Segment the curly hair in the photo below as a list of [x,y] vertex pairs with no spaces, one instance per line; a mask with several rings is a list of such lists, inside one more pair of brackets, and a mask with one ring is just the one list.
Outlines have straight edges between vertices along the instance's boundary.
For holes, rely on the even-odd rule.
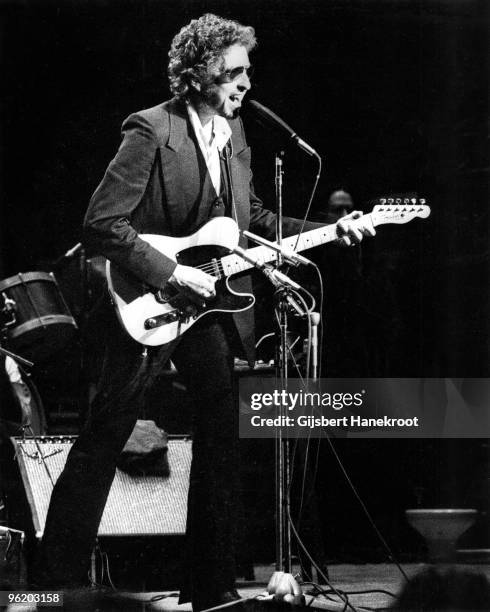
[[248,26],[244,26],[235,21],[222,18],[213,14],[208,13],[184,26],[173,39],[169,53],[169,59],[168,74],[172,93],[181,98],[188,94],[192,80],[196,79],[204,84],[211,81],[219,72],[223,64],[223,54],[231,45],[240,44],[250,51],[257,45],[254,28]]

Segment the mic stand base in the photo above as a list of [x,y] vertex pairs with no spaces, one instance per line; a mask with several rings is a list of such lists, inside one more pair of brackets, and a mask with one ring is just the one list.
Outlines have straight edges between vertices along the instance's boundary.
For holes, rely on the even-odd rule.
[[275,571],[271,577],[267,586],[267,590],[263,595],[259,595],[257,599],[264,601],[273,600],[277,602],[289,604],[295,606],[305,606],[305,599],[300,586],[292,574],[281,571]]

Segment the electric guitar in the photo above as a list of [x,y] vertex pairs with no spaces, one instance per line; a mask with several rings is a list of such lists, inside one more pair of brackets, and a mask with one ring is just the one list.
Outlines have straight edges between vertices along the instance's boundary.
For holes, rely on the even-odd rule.
[[[155,291],[108,261],[106,269],[109,290],[119,318],[123,326],[133,339],[144,345],[153,346],[165,345],[181,336],[200,318],[210,312],[239,312],[250,308],[255,302],[254,295],[235,292],[229,285],[230,278],[250,269],[254,266],[233,251],[238,245],[240,231],[235,221],[228,217],[215,217],[192,235],[180,238],[149,234],[143,234],[139,236],[163,254],[180,264],[199,268],[216,277],[216,296],[209,300],[195,302],[172,287]],[[415,218],[428,218],[431,209],[425,205],[425,200],[411,198],[392,204],[382,204],[375,206],[371,212],[354,221],[359,228],[391,223],[404,224]],[[283,240],[283,247],[288,250],[301,251],[338,240],[335,224],[304,232],[298,236],[292,236]],[[264,246],[257,246],[244,251],[249,257],[263,264],[274,262],[277,257],[276,252]]]

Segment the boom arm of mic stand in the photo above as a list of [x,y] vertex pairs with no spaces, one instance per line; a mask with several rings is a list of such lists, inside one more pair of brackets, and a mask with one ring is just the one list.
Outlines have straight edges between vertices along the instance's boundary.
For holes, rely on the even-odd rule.
[[5,349],[0,346],[0,354],[11,357],[12,359],[20,364],[25,367],[33,367],[35,363],[31,361],[12,352]]

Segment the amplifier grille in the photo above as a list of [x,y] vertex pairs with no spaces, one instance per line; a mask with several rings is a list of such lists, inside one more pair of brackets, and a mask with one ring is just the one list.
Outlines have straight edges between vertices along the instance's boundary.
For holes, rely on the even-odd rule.
[[[170,437],[168,452],[170,468],[170,476],[166,478],[151,476],[132,476],[117,469],[98,532],[98,536],[136,536],[181,535],[185,533],[187,510],[187,500],[192,449],[192,443],[189,437]],[[52,486],[48,471],[55,483],[61,473],[76,436],[40,436],[35,438],[11,437],[15,448],[25,489],[28,499],[37,536],[42,537],[52,490]],[[41,451],[45,461],[40,460],[38,447]]]

